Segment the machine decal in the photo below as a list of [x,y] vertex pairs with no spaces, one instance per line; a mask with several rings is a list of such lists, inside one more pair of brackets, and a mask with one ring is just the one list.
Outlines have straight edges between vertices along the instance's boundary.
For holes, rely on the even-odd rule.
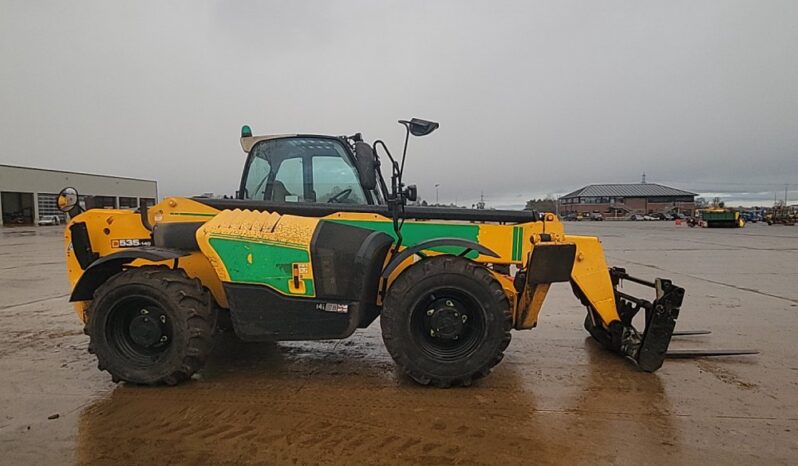
[[521,249],[522,229],[518,227],[513,227],[513,235],[512,258],[514,260],[520,260],[521,256]]
[[314,296],[313,280],[309,278],[300,278],[305,287],[292,287],[293,263],[308,263],[310,259],[307,249],[283,243],[273,243],[240,238],[220,237],[210,237],[209,243],[223,261],[232,282],[265,284],[285,294],[300,294],[304,296]]
[[309,247],[318,220],[292,216],[283,216],[275,213],[244,210],[224,210],[202,226],[197,233],[198,243],[223,282],[259,284],[265,285],[285,295],[311,297],[316,296]]
[[143,239],[119,239],[111,240],[111,248],[126,248],[133,247],[152,246],[152,241],[148,237]]
[[[403,246],[412,246],[426,240],[438,238],[459,238],[479,242],[480,226],[474,224],[452,223],[412,222],[407,222],[402,228]],[[345,219],[330,219],[324,220],[383,232],[396,238],[391,221],[380,221]],[[463,248],[443,246],[431,249],[441,253],[459,254]],[[465,257],[476,258],[479,254],[473,251]]]
[[344,314],[349,312],[349,306],[350,305],[346,304],[324,303],[320,303],[316,305],[316,309],[321,311],[337,313],[342,313]]

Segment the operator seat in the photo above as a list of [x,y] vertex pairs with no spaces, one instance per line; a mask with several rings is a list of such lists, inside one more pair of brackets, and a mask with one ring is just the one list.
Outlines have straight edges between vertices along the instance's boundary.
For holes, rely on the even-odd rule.
[[275,180],[273,184],[272,191],[272,201],[277,202],[286,202],[286,197],[292,195],[281,181]]

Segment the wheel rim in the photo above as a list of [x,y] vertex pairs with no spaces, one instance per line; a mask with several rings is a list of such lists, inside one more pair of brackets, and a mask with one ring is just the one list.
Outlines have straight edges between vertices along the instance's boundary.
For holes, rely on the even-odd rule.
[[127,297],[117,302],[110,311],[106,323],[106,333],[109,345],[120,355],[129,360],[140,365],[149,365],[159,360],[167,351],[171,345],[173,334],[173,326],[163,307],[151,298],[144,296],[137,295]]
[[476,351],[484,337],[486,329],[485,312],[477,300],[464,290],[453,288],[439,288],[430,292],[420,299],[413,308],[410,321],[410,329],[417,346],[424,354],[438,361],[457,361],[468,357]]

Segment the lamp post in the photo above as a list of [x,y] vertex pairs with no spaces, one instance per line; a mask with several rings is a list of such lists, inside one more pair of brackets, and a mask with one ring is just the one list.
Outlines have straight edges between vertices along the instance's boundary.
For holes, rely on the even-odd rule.
[[436,197],[435,198],[435,202],[436,206],[437,206],[439,202],[439,198],[438,194],[439,190],[438,189],[440,185],[438,184],[436,184],[434,185],[435,189],[435,193]]

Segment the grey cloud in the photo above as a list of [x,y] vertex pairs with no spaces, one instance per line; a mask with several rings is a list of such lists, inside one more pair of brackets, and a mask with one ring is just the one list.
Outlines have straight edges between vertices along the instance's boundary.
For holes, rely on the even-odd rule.
[[257,133],[310,132],[345,134],[361,131],[370,139],[383,138],[399,151],[403,136],[395,120],[415,115],[442,122],[438,133],[411,142],[406,179],[417,182],[425,199],[434,198],[434,184],[439,183],[441,200],[471,203],[483,192],[497,203],[514,205],[531,196],[565,192],[593,182],[635,182],[644,170],[652,180],[698,191],[768,191],[783,183],[798,183],[798,27],[798,3],[790,1],[427,2],[105,2],[33,2],[0,0],[0,160],[8,163],[157,178],[163,194],[233,193],[244,160],[237,141],[239,125],[249,123]]

